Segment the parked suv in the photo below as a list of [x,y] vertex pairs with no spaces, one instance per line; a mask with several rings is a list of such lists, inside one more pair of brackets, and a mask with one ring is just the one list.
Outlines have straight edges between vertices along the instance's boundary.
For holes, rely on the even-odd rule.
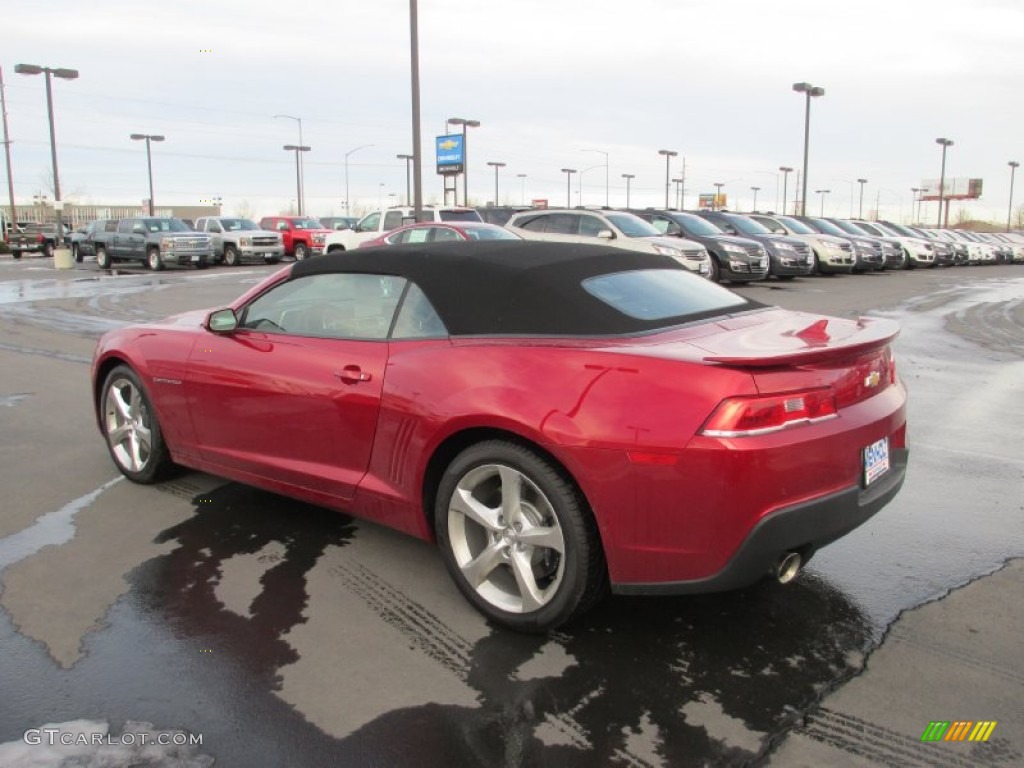
[[505,227],[526,239],[578,243],[603,243],[628,250],[659,253],[675,259],[689,269],[705,277],[711,277],[711,262],[705,246],[693,241],[664,236],[648,222],[628,212],[603,210],[559,209],[538,209],[514,214]]
[[195,232],[177,218],[161,218],[142,217],[117,220],[115,230],[111,231],[108,221],[101,232],[93,232],[93,243],[97,264],[102,269],[109,269],[115,261],[135,260],[144,262],[150,269],[156,271],[164,269],[166,264],[192,265],[199,269],[205,268],[213,262],[213,245],[209,235]]
[[878,221],[870,222],[859,220],[854,220],[858,227],[876,236],[889,238],[898,242],[906,257],[904,267],[909,269],[918,266],[934,266],[934,248],[931,241],[912,235],[908,236]]
[[262,229],[249,219],[233,217],[205,217],[195,220],[195,231],[205,232],[211,236],[213,242],[215,259],[218,263],[222,261],[228,266],[235,266],[247,260],[261,263],[274,264],[280,261],[284,254],[284,247],[281,235],[275,232]]
[[[764,279],[769,257],[765,247],[757,240],[727,234],[712,222],[694,214],[680,211],[664,210],[632,211],[638,216],[651,223],[658,231],[667,236],[684,237],[699,243],[707,249],[710,259],[710,278],[717,283],[723,279],[748,281]],[[790,266],[782,266],[783,274],[806,274],[810,269],[802,265],[795,271],[790,272]]]
[[[773,216],[758,214],[752,214],[748,217],[761,224],[774,234],[785,235],[804,241],[810,246],[814,255],[814,270],[820,274],[839,274],[852,272],[857,264],[852,242],[847,237],[825,234],[816,230],[805,223],[786,216],[778,215]],[[880,267],[881,263],[880,258],[876,265]]]
[[[331,233],[326,239],[325,246],[326,253],[357,248],[364,242],[377,238],[399,227],[416,221],[414,207],[394,207],[381,211],[374,211],[362,218],[353,228]],[[421,209],[420,222],[440,221],[457,222],[480,222],[484,220],[474,208],[456,207],[441,207],[427,206]]]
[[806,217],[796,216],[795,218],[806,223],[813,228],[826,233],[848,237],[854,245],[855,252],[868,251],[877,253],[881,255],[883,269],[899,269],[904,266],[905,258],[902,248],[896,241],[871,235],[851,221],[835,218]]
[[[765,265],[762,276],[766,278],[769,273],[783,279],[789,279],[798,274],[809,274],[814,265],[813,254],[809,246],[799,239],[773,233],[759,223],[743,215],[716,211],[700,211],[695,214],[709,221],[728,234],[756,240],[764,245],[769,257],[769,263]],[[723,279],[743,279],[742,273],[735,277],[735,272],[723,273]]]
[[271,216],[262,218],[259,223],[261,229],[276,232],[282,237],[285,255],[292,256],[297,262],[312,256],[319,255],[325,252],[325,240],[332,230],[325,229],[317,219],[303,216]]

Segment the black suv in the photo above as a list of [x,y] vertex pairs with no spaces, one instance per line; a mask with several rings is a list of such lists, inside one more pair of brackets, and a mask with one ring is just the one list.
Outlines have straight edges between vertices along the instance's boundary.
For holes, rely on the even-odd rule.
[[761,243],[765,248],[770,259],[770,274],[782,279],[791,279],[796,276],[808,275],[813,271],[814,257],[810,246],[801,240],[791,237],[773,233],[761,224],[745,216],[728,212],[712,211],[701,211],[696,214],[711,222],[728,234],[753,239]]

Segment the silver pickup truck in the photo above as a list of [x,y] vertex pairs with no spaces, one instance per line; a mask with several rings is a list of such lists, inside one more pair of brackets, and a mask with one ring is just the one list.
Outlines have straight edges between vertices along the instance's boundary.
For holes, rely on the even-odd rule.
[[275,264],[280,261],[284,254],[284,247],[281,235],[276,232],[261,229],[256,223],[246,218],[232,217],[205,217],[195,220],[195,231],[207,233],[213,242],[215,260],[233,267],[245,261],[255,261],[259,263]]

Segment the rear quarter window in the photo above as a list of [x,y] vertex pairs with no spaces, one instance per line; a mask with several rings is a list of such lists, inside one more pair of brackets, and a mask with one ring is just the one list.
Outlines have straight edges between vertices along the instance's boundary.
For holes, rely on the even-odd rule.
[[637,270],[596,276],[582,281],[582,286],[588,293],[622,313],[637,320],[683,322],[690,317],[718,312],[724,313],[750,304],[746,299],[684,270]]

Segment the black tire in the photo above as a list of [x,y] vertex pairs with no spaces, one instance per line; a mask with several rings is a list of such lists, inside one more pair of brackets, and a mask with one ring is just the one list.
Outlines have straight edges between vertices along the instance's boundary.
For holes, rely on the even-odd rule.
[[95,249],[96,260],[98,268],[106,270],[111,268],[112,262],[105,246],[99,245]]
[[793,275],[776,275],[776,278],[781,281],[788,281],[793,280],[795,276]]
[[240,265],[240,257],[237,248],[233,245],[225,245],[224,251],[223,262],[226,266],[233,267]]
[[280,261],[280,257],[274,256],[265,258],[265,263],[271,265],[278,264]]
[[118,469],[131,481],[142,484],[151,484],[167,476],[174,467],[149,397],[138,375],[128,365],[120,365],[111,370],[104,382],[100,397],[100,419],[110,455]]
[[908,270],[916,268],[916,265],[909,253],[905,248],[903,252],[904,256],[902,268]]
[[73,258],[76,263],[82,263],[84,259],[77,244],[72,244],[72,254]]
[[55,248],[53,243],[46,242],[43,246],[43,256],[47,258],[51,258],[54,256],[54,252]]
[[196,262],[195,267],[198,270],[203,270],[207,269],[210,265],[210,263],[205,256],[202,256],[198,262]]
[[149,269],[155,272],[163,270],[165,267],[158,248],[152,247],[146,251],[146,263]]
[[20,260],[22,257],[22,252],[20,251],[12,251],[12,258],[15,260]]
[[296,261],[302,261],[306,259],[309,255],[309,251],[306,245],[302,243],[296,243],[294,250],[294,257]]
[[[517,631],[542,632],[561,626],[590,608],[608,589],[605,560],[595,522],[581,493],[567,476],[531,450],[506,440],[489,440],[464,449],[450,464],[441,479],[434,511],[435,531],[446,567],[461,592],[476,609],[493,622]],[[516,520],[505,520],[500,502],[505,482],[515,482],[520,503],[508,511]],[[474,498],[473,510],[486,510],[488,524],[464,512],[471,508],[457,501],[467,497]],[[477,583],[471,583],[466,572],[475,563],[483,563]],[[531,538],[521,533],[532,531],[544,536]],[[531,584],[529,589],[522,588],[520,579]]]
[[721,268],[720,263],[717,257],[711,254],[710,259],[710,269],[709,278],[712,282],[721,283],[722,280],[721,275]]

